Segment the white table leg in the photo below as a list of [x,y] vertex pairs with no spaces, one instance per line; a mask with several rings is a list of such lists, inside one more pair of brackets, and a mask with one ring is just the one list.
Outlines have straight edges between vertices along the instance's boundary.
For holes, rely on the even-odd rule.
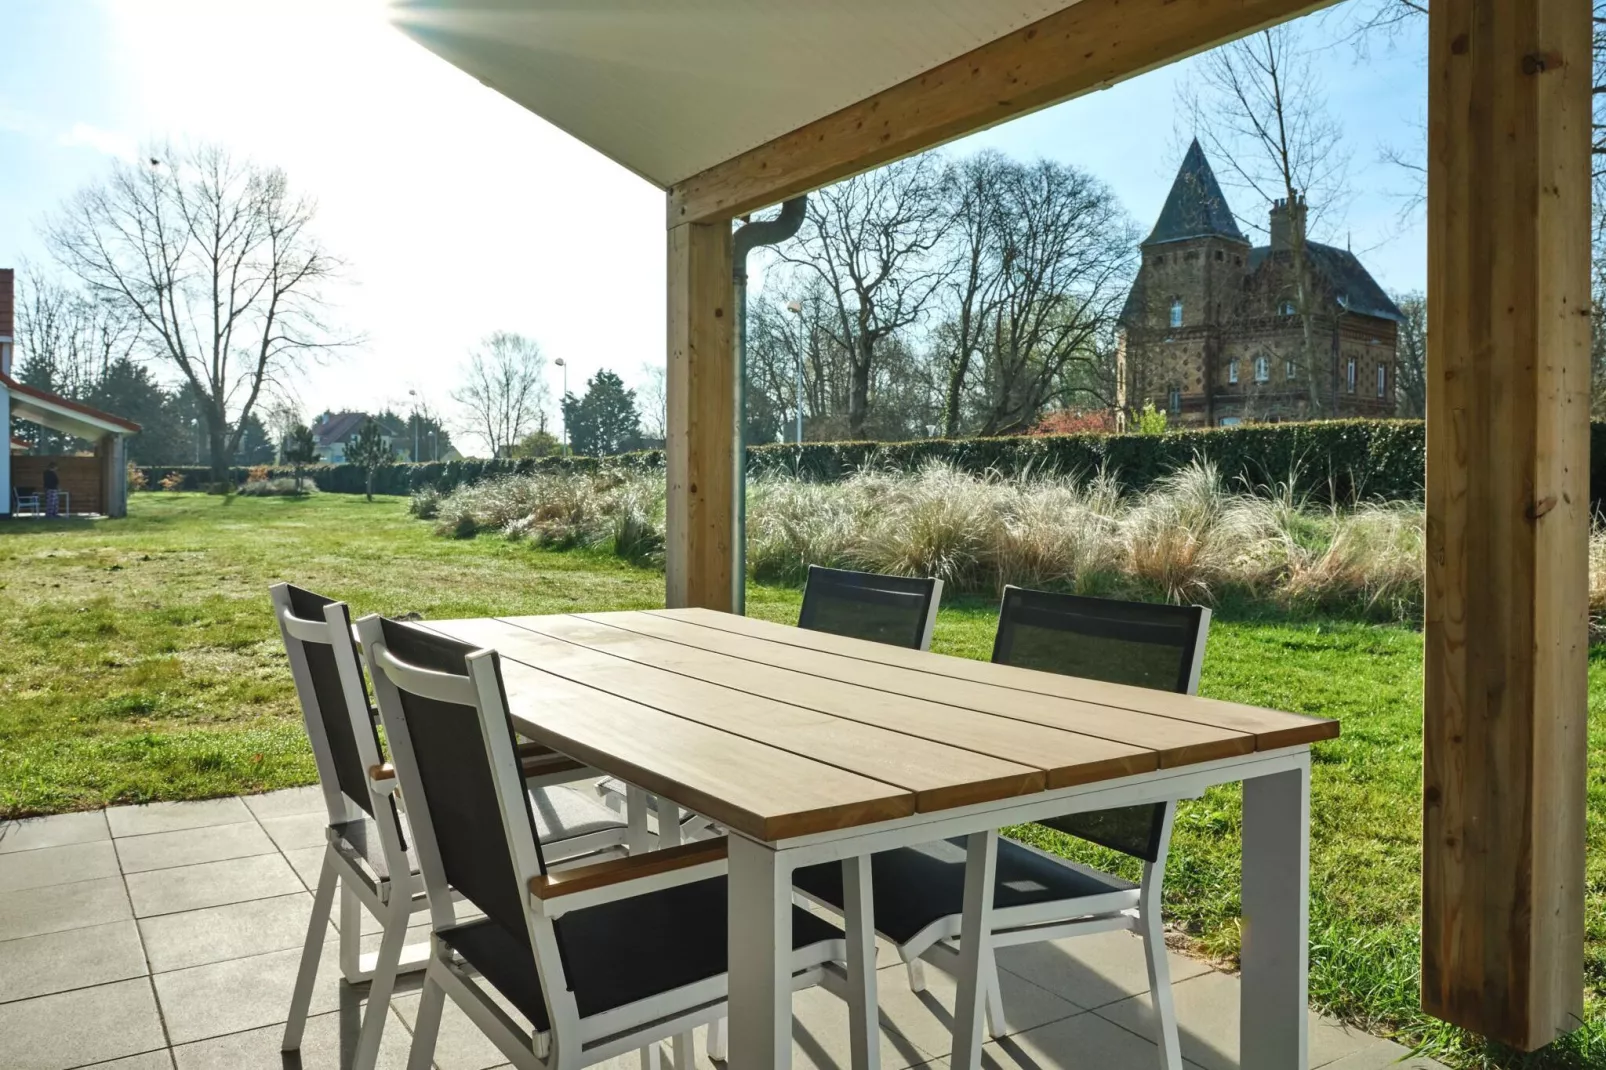
[[968,836],[964,900],[960,939],[961,958],[954,1014],[953,1042],[950,1065],[954,1070],[978,1070],[981,1060],[983,1018],[992,951],[990,941],[997,856],[997,831],[990,829]]
[[1309,760],[1299,769],[1245,780],[1243,790],[1242,954],[1240,1065],[1243,1070],[1308,1070],[1308,1027],[1307,1004],[1308,966]]
[[851,1070],[879,1070],[879,1035],[875,929],[870,856],[854,856],[843,860],[844,909],[848,952],[848,1005],[850,1017]]
[[729,1067],[733,1070],[789,1070],[791,1063],[791,919],[792,903],[791,868],[771,847],[734,835],[729,837],[728,873],[729,991]]
[[647,818],[648,794],[643,789],[630,785],[626,785],[626,848],[633,855],[646,852],[651,847]]

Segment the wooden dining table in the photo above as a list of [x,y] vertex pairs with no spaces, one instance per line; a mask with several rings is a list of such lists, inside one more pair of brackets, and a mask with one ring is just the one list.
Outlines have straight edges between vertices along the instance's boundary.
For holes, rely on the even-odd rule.
[[785,1070],[791,1062],[791,874],[799,867],[836,860],[844,865],[851,1046],[856,1070],[874,1070],[878,1050],[869,856],[882,850],[965,836],[968,861],[951,1066],[974,1069],[981,1057],[984,986],[977,983],[992,910],[991,862],[999,827],[1087,810],[1192,797],[1217,784],[1243,783],[1241,1066],[1244,1070],[1304,1070],[1307,1066],[1307,931],[1310,744],[1339,735],[1337,721],[892,647],[699,608],[435,621],[423,626],[459,640],[499,651],[511,715],[520,734],[714,821],[729,832],[729,1065],[739,1070]]

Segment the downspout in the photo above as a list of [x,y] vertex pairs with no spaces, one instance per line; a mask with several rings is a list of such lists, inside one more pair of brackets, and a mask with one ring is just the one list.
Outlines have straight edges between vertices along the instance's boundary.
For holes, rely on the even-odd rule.
[[754,248],[778,244],[794,236],[803,223],[807,198],[803,195],[784,202],[776,219],[745,223],[733,235],[733,271],[734,297],[737,315],[735,349],[733,423],[734,458],[733,491],[735,508],[732,552],[731,601],[733,613],[745,613],[746,487],[745,417],[747,327],[747,256]]

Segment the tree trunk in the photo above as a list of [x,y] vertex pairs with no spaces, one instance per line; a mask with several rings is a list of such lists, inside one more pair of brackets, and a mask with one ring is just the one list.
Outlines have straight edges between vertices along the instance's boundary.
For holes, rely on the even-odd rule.
[[873,350],[873,343],[861,333],[857,343],[858,352],[854,355],[849,408],[849,428],[851,437],[857,440],[862,437],[867,416],[868,396]]
[[228,431],[212,414],[208,414],[208,444],[211,460],[211,475],[213,484],[221,484],[228,481],[231,467],[228,449]]

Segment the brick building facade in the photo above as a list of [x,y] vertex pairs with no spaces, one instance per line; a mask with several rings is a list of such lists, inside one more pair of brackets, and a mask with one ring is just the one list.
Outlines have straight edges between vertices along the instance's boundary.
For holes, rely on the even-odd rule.
[[[1243,235],[1197,140],[1191,145],[1153,231],[1141,246],[1141,266],[1122,313],[1118,368],[1121,410],[1134,411],[1151,402],[1175,423],[1202,426],[1360,416],[1392,416],[1395,412],[1395,358],[1400,311],[1351,251],[1305,240],[1306,204],[1278,202],[1269,214],[1269,245],[1256,247]],[[1295,260],[1303,253],[1307,285],[1301,288]]]

